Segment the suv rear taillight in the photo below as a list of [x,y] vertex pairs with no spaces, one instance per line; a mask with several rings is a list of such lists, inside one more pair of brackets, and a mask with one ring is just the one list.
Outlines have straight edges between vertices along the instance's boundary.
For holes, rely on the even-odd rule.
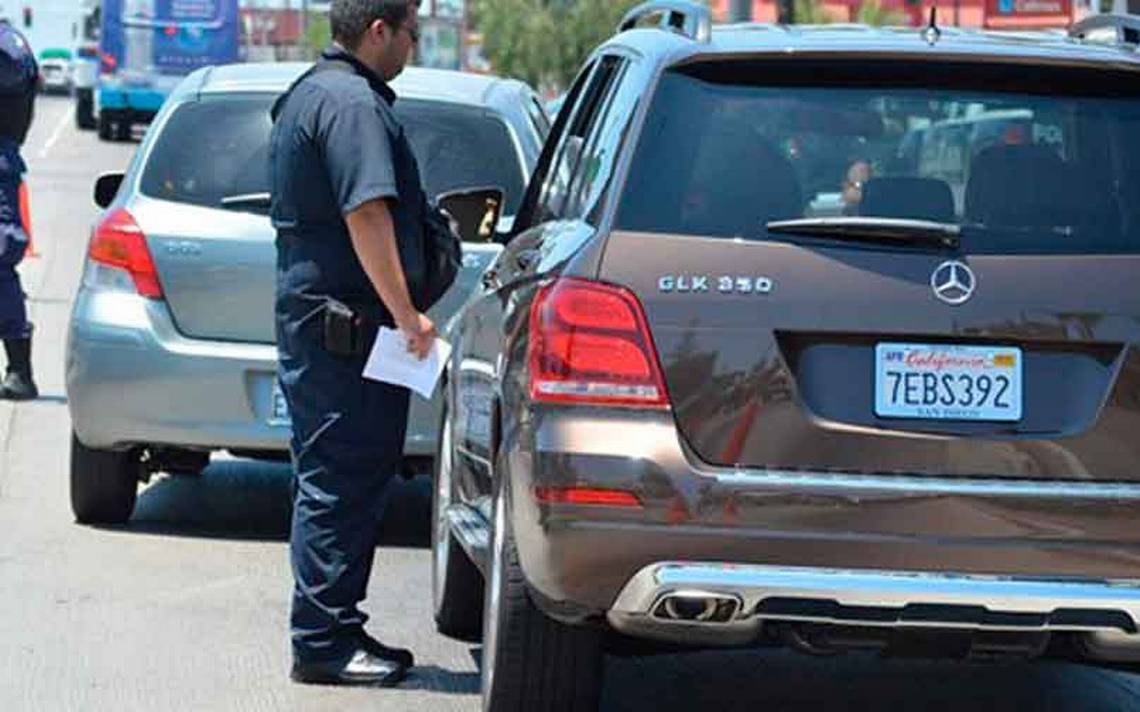
[[160,300],[163,294],[155,266],[147,245],[145,235],[130,213],[123,207],[109,212],[96,227],[90,243],[88,256],[93,263],[126,271],[130,276],[139,295]]
[[669,401],[657,356],[640,301],[626,288],[575,278],[563,278],[543,287],[532,304],[530,314],[529,372],[531,398],[538,401],[565,403],[667,408]]

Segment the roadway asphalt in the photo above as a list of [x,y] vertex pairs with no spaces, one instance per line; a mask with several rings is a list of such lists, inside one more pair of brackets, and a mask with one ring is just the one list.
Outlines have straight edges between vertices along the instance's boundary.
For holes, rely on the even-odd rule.
[[[350,708],[437,711],[478,709],[478,646],[451,641],[435,633],[430,616],[430,558],[426,522],[431,486],[421,479],[403,486],[385,530],[365,608],[374,615],[371,628],[385,640],[414,648],[420,665],[403,689],[387,691],[302,687],[289,682],[286,626],[290,577],[287,558],[288,468],[278,465],[218,458],[200,478],[158,478],[144,488],[132,523],[119,529],[77,526],[70,512],[67,487],[69,424],[63,378],[66,321],[81,269],[87,236],[98,212],[89,195],[98,172],[124,169],[138,144],[101,143],[93,133],[75,131],[66,98],[47,98],[40,102],[36,124],[25,147],[38,256],[21,267],[36,328],[34,362],[43,397],[25,404],[0,403],[0,710],[317,710]],[[890,661],[859,655],[820,659],[779,651],[755,650],[607,660],[603,710],[665,712],[687,710],[1113,710],[1140,709],[1140,677],[1065,664],[981,664]]]

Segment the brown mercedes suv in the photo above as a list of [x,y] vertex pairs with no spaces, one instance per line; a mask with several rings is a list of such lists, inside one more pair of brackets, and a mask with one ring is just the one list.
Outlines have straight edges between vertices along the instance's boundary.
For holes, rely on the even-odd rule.
[[483,699],[487,711],[582,710],[597,707],[605,645],[634,640],[701,646],[788,645],[810,653],[871,646],[887,655],[1068,657],[1117,666],[1140,660],[1140,98],[1137,28],[1124,19],[1099,18],[1069,33],[1013,36],[951,30],[710,26],[707,10],[682,1],[640,6],[590,58],[573,87],[538,164],[509,242],[455,327],[435,483],[434,612],[441,632],[483,638]]

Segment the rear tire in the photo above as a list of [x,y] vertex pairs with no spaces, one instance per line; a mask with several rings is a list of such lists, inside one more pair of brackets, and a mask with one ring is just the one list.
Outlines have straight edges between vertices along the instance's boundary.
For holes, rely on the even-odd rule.
[[73,432],[71,446],[70,477],[70,493],[72,510],[78,522],[86,524],[121,524],[128,521],[134,509],[139,481],[140,463],[135,451],[117,452],[89,448],[82,444]]
[[77,90],[76,95],[75,119],[77,128],[81,130],[91,130],[97,128],[97,122],[94,113],[94,102],[90,91]]
[[529,712],[536,710],[555,712],[596,712],[600,701],[603,673],[603,655],[600,630],[566,625],[549,618],[535,606],[527,589],[501,493],[496,499],[494,540],[490,573],[487,579],[482,666],[482,696],[484,712]]
[[446,403],[443,409],[438,447],[435,460],[432,517],[432,539],[433,574],[432,581],[433,609],[437,630],[444,635],[464,641],[473,642],[479,639],[482,627],[484,582],[480,573],[454,536],[446,510],[454,501],[456,489],[453,478],[455,463],[450,420]]
[[131,140],[131,134],[132,124],[130,120],[125,118],[122,118],[115,122],[114,139],[119,142],[125,142]]
[[99,113],[97,131],[98,129],[98,136],[101,140],[108,141],[114,140],[115,132],[115,126],[111,116],[106,110]]

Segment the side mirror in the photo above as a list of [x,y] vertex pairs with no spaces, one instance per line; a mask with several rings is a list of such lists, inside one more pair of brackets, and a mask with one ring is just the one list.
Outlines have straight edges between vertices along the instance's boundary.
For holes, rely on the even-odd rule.
[[464,242],[486,243],[494,241],[497,227],[502,212],[504,197],[502,189],[495,187],[488,188],[468,188],[449,191],[436,196],[438,206],[449,213],[459,226],[459,235]]
[[94,188],[94,202],[101,208],[107,208],[113,201],[124,178],[124,173],[118,172],[104,173],[97,178]]

